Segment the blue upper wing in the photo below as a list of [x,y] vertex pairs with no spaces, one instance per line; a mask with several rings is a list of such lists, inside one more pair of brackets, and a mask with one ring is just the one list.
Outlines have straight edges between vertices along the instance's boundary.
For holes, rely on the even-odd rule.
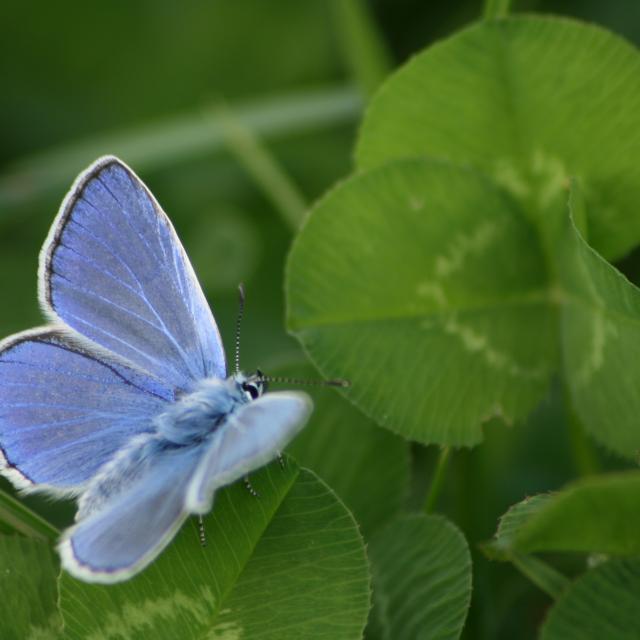
[[205,513],[210,510],[214,493],[220,487],[229,484],[274,459],[305,424],[312,410],[312,402],[308,395],[300,392],[273,392],[244,405],[232,413],[222,425],[213,432],[207,443],[207,449],[201,460],[190,484],[186,499],[187,509],[193,513]]
[[193,381],[212,376],[225,378],[226,368],[223,347],[215,321],[184,250],[169,219],[137,176],[117,158],[107,156],[97,161],[79,177],[63,204],[41,253],[39,278],[41,302],[46,312],[54,321],[61,320],[83,335],[177,388],[187,390]]
[[119,362],[101,358],[57,329],[50,327],[17,334],[0,343],[0,474],[7,476],[21,489],[31,488],[62,492],[79,493],[102,465],[109,460],[135,435],[152,430],[151,419],[163,410],[174,398],[173,388]]

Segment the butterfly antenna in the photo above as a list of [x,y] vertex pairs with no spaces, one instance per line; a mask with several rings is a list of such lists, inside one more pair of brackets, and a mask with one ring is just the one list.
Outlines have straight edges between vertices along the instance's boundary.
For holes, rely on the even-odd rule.
[[236,320],[235,345],[235,372],[237,375],[240,371],[240,341],[241,325],[244,311],[245,299],[245,292],[243,283],[240,283],[238,287],[239,297],[239,303],[238,312]]
[[263,376],[262,379],[266,382],[284,383],[287,384],[305,386],[326,386],[344,388],[350,387],[350,382],[342,379],[318,380],[305,380],[301,379],[275,376]]

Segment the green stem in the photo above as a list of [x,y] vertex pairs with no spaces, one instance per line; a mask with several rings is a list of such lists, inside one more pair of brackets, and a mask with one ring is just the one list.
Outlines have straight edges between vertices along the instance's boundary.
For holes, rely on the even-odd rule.
[[[53,190],[66,187],[77,173],[97,157],[109,153],[115,154],[134,166],[137,171],[148,171],[172,166],[179,161],[222,151],[225,145],[224,129],[215,110],[208,108],[141,127],[102,135],[33,155],[17,162],[10,171],[0,177],[0,211],[7,212],[8,207],[22,204]],[[299,92],[234,105],[234,116],[246,127],[262,138],[273,138],[298,132],[325,128],[355,121],[360,115],[362,102],[359,92],[352,87],[336,87],[328,89]]]
[[366,4],[363,0],[334,0],[332,4],[336,20],[337,31],[344,57],[351,70],[352,75],[364,96],[371,96],[391,70],[392,64],[389,52],[378,28],[374,21]]
[[509,12],[511,0],[485,0],[484,3],[483,16],[485,20],[488,20],[506,17]]
[[228,148],[272,203],[287,225],[294,231],[298,229],[303,219],[307,206],[304,198],[297,187],[275,158],[252,131],[239,120],[230,109],[222,107],[218,109],[219,122],[223,126]]
[[54,541],[59,537],[60,533],[57,529],[43,518],[7,493],[0,489],[0,522],[7,524],[11,529],[28,537]]
[[447,468],[451,450],[449,446],[445,446],[440,451],[432,479],[430,488],[425,501],[424,508],[424,512],[428,514],[433,512],[441,491],[443,485],[445,474]]
[[513,553],[508,557],[521,573],[548,595],[555,600],[567,589],[570,584],[570,580],[549,565],[534,556]]
[[586,476],[598,474],[602,469],[596,450],[585,431],[583,426],[573,407],[571,396],[566,382],[563,378],[561,382],[562,387],[564,410],[568,427],[568,432],[573,463],[577,473],[581,476]]

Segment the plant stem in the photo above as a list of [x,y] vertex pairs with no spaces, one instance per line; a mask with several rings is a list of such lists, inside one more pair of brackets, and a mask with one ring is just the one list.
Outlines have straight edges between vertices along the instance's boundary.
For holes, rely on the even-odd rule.
[[0,521],[7,524],[15,531],[29,537],[53,541],[59,537],[60,533],[56,528],[36,513],[4,491],[0,490]]
[[223,128],[227,143],[229,149],[272,203],[288,226],[294,231],[298,229],[303,219],[307,205],[303,196],[293,181],[275,158],[252,131],[237,118],[232,111],[225,107],[219,107],[218,112],[218,118]]
[[[213,109],[207,108],[152,124],[89,138],[70,145],[57,147],[31,156],[17,162],[11,171],[0,177],[0,211],[7,212],[9,207],[24,203],[50,191],[68,185],[75,175],[98,156],[108,153],[119,155],[139,171],[147,171],[173,165],[180,161],[223,150],[225,143],[223,127]],[[320,129],[356,120],[361,111],[362,101],[358,91],[350,86],[286,94],[270,98],[262,98],[234,106],[234,114],[243,125],[263,138],[272,138],[301,131]]]
[[562,387],[563,401],[564,406],[573,463],[577,473],[581,476],[595,475],[602,470],[601,466],[597,453],[573,407],[573,405],[566,381],[563,378],[561,382]]
[[363,95],[367,97],[371,96],[391,70],[392,66],[390,55],[382,36],[364,0],[334,0],[332,4],[336,20],[337,29],[344,57],[351,70],[352,75]]
[[485,20],[488,20],[506,17],[509,12],[511,0],[485,0],[484,3],[483,16]]
[[424,505],[424,512],[428,514],[433,512],[434,509],[442,488],[445,474],[451,450],[449,446],[446,446],[441,448],[438,458],[429,490]]
[[533,556],[515,553],[511,553],[509,558],[514,565],[519,569],[521,573],[542,590],[555,600],[565,591],[570,584],[570,580],[550,566],[541,560]]
[[584,430],[584,428],[575,416],[569,416],[568,421],[568,426],[571,449],[574,466],[578,475],[583,476],[595,475],[601,470],[601,466],[593,446]]

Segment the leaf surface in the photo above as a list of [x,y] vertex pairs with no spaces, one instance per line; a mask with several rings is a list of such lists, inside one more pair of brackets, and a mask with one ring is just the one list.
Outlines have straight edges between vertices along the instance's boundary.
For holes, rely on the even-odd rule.
[[[410,458],[409,443],[400,437],[376,425],[348,402],[335,389],[309,388],[304,389],[313,397],[314,411],[309,423],[287,449],[299,463],[315,472],[328,483],[353,514],[366,538],[378,527],[393,517],[404,507],[409,491]],[[312,379],[317,375],[311,366],[307,365],[303,367],[289,368],[278,372],[303,379]]]
[[572,397],[573,405],[585,428],[600,442],[623,456],[634,457],[640,449],[640,395],[637,390],[640,377],[640,290],[589,245],[573,220],[583,220],[580,193],[574,184],[571,201],[573,219],[567,219],[565,239],[560,252],[560,271],[564,302],[561,316],[564,374]]
[[374,420],[406,437],[426,443],[473,445],[482,439],[481,423],[497,414],[510,422],[526,414],[543,395],[556,362],[556,315],[548,294],[544,259],[532,229],[514,201],[474,171],[426,160],[417,159],[397,162],[350,179],[328,195],[313,210],[292,247],[287,267],[288,323],[324,376],[351,380],[345,395]]
[[57,640],[61,638],[62,620],[57,609],[57,590],[56,581],[58,566],[52,550],[48,544],[40,540],[16,535],[0,535],[0,624],[0,637],[4,640]]
[[240,482],[219,492],[212,512],[205,520],[208,544],[204,548],[200,545],[195,518],[187,523],[170,546],[148,569],[129,581],[111,586],[88,585],[64,574],[61,581],[61,606],[69,638],[100,640],[132,637],[162,639],[189,638],[262,639],[360,639],[369,609],[369,573],[362,540],[351,515],[328,487],[313,474],[288,461],[284,469],[276,462],[252,476],[252,485],[261,495],[255,499]]
[[555,218],[537,221],[541,226],[557,224],[558,205],[570,177],[577,176],[583,182],[589,210],[590,242],[607,258],[619,257],[640,241],[640,165],[637,161],[640,149],[640,57],[633,45],[598,27],[555,17],[526,16],[481,22],[432,46],[412,59],[388,80],[371,103],[364,120],[357,149],[357,163],[362,170],[402,157],[428,155],[475,166],[493,177],[519,199],[534,217]]
[[541,640],[601,640],[607,638],[619,640],[632,640],[640,637],[640,607],[638,607],[638,595],[640,591],[640,560],[636,558],[611,560],[587,572],[576,581],[551,609],[541,631]]
[[386,640],[425,640],[429,639],[452,640],[460,636],[470,603],[471,593],[471,558],[466,541],[458,528],[441,516],[409,515],[398,518],[378,533],[371,542],[369,549],[374,580],[374,636]]
[[536,552],[561,551],[626,555],[640,555],[640,539],[637,534],[640,524],[640,511],[637,506],[640,493],[640,471],[631,471],[595,476],[577,481],[559,492],[535,496],[515,505],[502,517],[493,546],[498,550],[527,553]]
[[640,540],[637,533],[640,522],[640,511],[637,506],[640,493],[640,472],[634,472],[604,475],[579,481],[550,498],[520,529],[514,540],[514,547],[522,552],[545,551],[570,551],[595,552],[628,555],[640,553]]

